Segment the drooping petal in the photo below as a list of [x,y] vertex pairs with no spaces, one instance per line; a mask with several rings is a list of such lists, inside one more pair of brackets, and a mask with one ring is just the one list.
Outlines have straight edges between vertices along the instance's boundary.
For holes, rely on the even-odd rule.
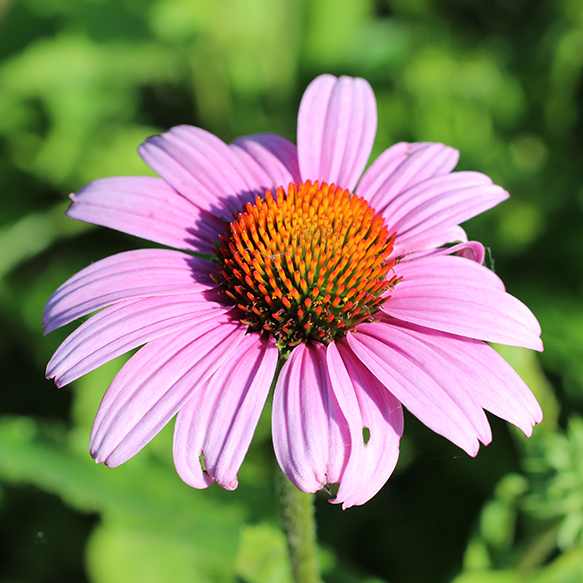
[[72,218],[94,224],[104,226],[176,248],[203,253],[213,253],[213,241],[218,239],[217,234],[223,232],[222,222],[198,207],[177,192],[160,178],[132,176],[134,177],[103,178],[92,182],[77,193],[71,195],[72,203],[66,214]]
[[55,383],[61,387],[97,368],[103,364],[149,341],[224,313],[232,308],[208,300],[202,293],[127,300],[108,307],[97,313],[79,327],[62,343],[53,356],[47,367],[47,378],[55,378]]
[[211,262],[176,251],[159,249],[145,249],[120,253],[92,264],[75,275],[58,288],[48,300],[43,315],[43,321],[46,334],[82,316],[120,301],[142,297],[185,294],[210,289],[217,286],[210,276],[216,269]]
[[[343,413],[348,422],[351,438],[351,448],[349,461],[344,471],[336,497],[331,502],[342,503],[343,509],[356,505],[363,504],[375,495],[388,479],[395,467],[399,454],[399,441],[403,431],[403,415],[400,403],[357,358],[344,340],[327,345],[328,368],[334,391]],[[368,429],[368,439],[365,444],[363,433]]]
[[521,346],[541,351],[540,326],[531,311],[517,299],[504,291],[503,284],[493,272],[465,257],[449,256],[431,256],[398,264],[395,271],[402,280],[396,285],[391,297],[383,306],[384,312],[396,318],[430,328],[475,339],[516,346]]
[[485,258],[485,248],[480,242],[474,241],[466,241],[466,242],[455,245],[446,250],[448,254],[459,256],[468,259],[477,263],[483,265]]
[[326,360],[325,346],[320,343],[304,343],[295,347],[282,369],[275,388],[272,416],[272,431],[274,448],[279,465],[292,483],[305,492],[315,492],[327,484],[339,482],[350,453],[350,433],[335,396],[331,383]]
[[[468,241],[468,237],[463,229],[458,224],[453,227],[433,234],[426,239],[418,239],[415,243],[415,247],[421,251],[407,251],[406,253],[402,247],[391,253],[390,259],[399,258],[400,261],[411,261],[432,255],[459,255],[480,264],[484,263],[484,259],[486,252],[483,245],[475,241]],[[449,247],[444,247],[444,245],[449,245]]]
[[443,236],[453,227],[493,207],[509,197],[508,193],[500,187],[493,184],[487,176],[474,172],[459,172],[429,179],[405,191],[395,198],[386,207],[375,209],[384,215],[391,231],[397,232],[393,255],[397,256],[427,248],[432,242],[447,239]]
[[518,427],[529,437],[532,433],[532,427],[542,420],[543,413],[535,397],[521,378],[503,358],[492,348],[483,342],[454,336],[446,333],[430,330],[411,324],[392,322],[407,329],[410,335],[418,338],[450,362],[451,366],[467,379],[472,394],[481,407]]
[[217,137],[202,129],[181,124],[162,134],[150,138],[140,146],[139,151],[145,162],[176,190],[201,208],[215,215],[228,220],[232,220],[232,213],[240,211],[243,203],[252,200],[256,193],[262,193],[264,189],[271,186],[271,179],[262,169],[252,157],[241,158]]
[[[475,341],[469,344],[465,342],[462,349],[457,353],[460,369],[464,366],[467,371],[471,366],[475,374],[480,374],[483,379],[487,378],[485,374],[489,373],[495,378],[495,382],[485,383],[475,383],[475,396],[482,407],[497,416],[515,425],[523,431],[527,437],[531,437],[533,426],[541,422],[543,417],[543,412],[538,402],[526,384],[508,363],[492,348],[486,344]],[[464,355],[468,357],[463,361]]]
[[453,368],[445,358],[420,338],[408,333],[407,329],[382,322],[371,324],[360,324],[356,333],[347,334],[348,344],[359,359],[406,408],[432,430],[448,439],[472,456],[477,454],[479,446],[478,440],[487,444],[491,438],[490,428],[482,408],[472,395],[471,388],[466,379]]
[[402,142],[394,145],[381,154],[366,171],[357,189],[357,194],[366,198],[377,211],[384,209],[389,203],[403,192],[424,181],[434,177],[447,174],[455,168],[459,158],[459,152],[453,148],[437,143],[410,143]]
[[276,188],[280,186],[286,188],[290,182],[301,182],[296,145],[284,138],[275,134],[266,133],[237,138],[230,147],[237,155],[242,156],[242,151],[253,158],[271,180],[271,187]]
[[336,78],[330,75],[322,75],[314,80],[307,88],[301,102],[298,117],[298,150],[299,166],[302,179],[331,183],[353,191],[365,167],[371,152],[377,128],[377,113],[375,97],[369,84],[364,79],[344,77]]
[[[214,479],[223,488],[230,490],[237,488],[237,473],[244,459],[266,400],[276,369],[278,353],[274,343],[268,337],[257,334],[249,334],[244,336],[230,359],[223,364],[181,409],[177,416],[174,433],[173,455],[177,472],[186,483],[197,488],[207,487]],[[205,472],[201,467],[200,456],[204,456]]]
[[427,249],[409,254],[402,258],[403,261],[410,261],[422,258],[422,257],[444,255],[454,255],[466,258],[479,264],[483,265],[485,257],[485,249],[483,245],[476,241],[467,241],[450,247],[433,249]]
[[138,452],[157,434],[204,383],[233,353],[245,334],[246,326],[229,321],[226,316],[220,316],[150,342],[138,351],[124,366],[116,376],[104,396],[94,423],[91,438],[91,455],[99,462],[104,462],[110,467],[115,467],[125,462]]

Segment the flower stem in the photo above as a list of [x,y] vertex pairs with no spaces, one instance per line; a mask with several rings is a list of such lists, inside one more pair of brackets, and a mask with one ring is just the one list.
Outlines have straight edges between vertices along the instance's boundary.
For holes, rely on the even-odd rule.
[[[315,517],[314,508],[314,494],[303,493],[292,484],[284,473],[277,468],[276,491],[280,509],[281,524],[286,537],[294,583],[321,583],[317,553]],[[289,354],[280,351],[275,373],[270,390],[272,396],[275,389],[279,375]]]
[[303,493],[294,486],[282,472],[278,472],[279,476],[277,490],[280,508],[282,527],[286,536],[294,583],[320,583],[319,567],[317,558],[316,531],[314,516],[314,495]]

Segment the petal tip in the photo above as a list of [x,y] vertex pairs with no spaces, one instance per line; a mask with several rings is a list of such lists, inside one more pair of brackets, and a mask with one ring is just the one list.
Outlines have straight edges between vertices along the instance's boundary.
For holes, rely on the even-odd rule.
[[[480,446],[480,442],[476,439],[471,441],[473,442],[468,446],[469,447],[463,449],[472,457],[476,457],[479,452]],[[483,445],[487,445],[486,443]]]
[[217,479],[217,482],[220,486],[226,490],[230,491],[234,491],[238,486],[238,479],[236,476],[235,478],[229,481],[218,481]]

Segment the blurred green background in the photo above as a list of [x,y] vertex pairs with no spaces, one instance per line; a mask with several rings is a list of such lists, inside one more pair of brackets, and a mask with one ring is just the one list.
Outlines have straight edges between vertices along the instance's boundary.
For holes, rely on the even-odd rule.
[[42,337],[41,308],[54,289],[83,266],[113,253],[150,244],[114,232],[66,219],[67,195],[95,178],[150,173],[135,151],[145,137],[182,122],[199,125],[227,141],[250,132],[273,131],[294,139],[298,103],[307,84],[320,72],[363,76],[372,84],[379,104],[379,128],[373,157],[396,141],[442,141],[461,150],[460,168],[484,171],[513,194],[511,200],[465,225],[470,236],[485,242],[509,291],[527,303],[542,322],[545,351],[541,356],[517,349],[499,348],[540,398],[546,418],[530,440],[493,417],[494,442],[472,459],[407,415],[402,457],[393,478],[370,503],[344,512],[318,496],[317,515],[324,578],[327,582],[454,583],[578,583],[583,580],[583,362],[583,121],[582,114],[583,0],[90,0],[0,0],[0,582],[10,583],[290,582],[289,567],[272,491],[274,468],[267,407],[235,492],[191,490],[178,479],[171,461],[171,428],[167,428],[139,455],[115,471],[94,464],[87,451],[92,420],[103,392],[121,363],[115,361],[61,391],[43,377],[46,361],[71,328]]

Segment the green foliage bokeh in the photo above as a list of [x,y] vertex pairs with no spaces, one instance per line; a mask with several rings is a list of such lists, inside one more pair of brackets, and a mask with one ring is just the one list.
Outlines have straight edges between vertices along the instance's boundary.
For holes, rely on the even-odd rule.
[[171,461],[171,426],[130,462],[114,470],[95,465],[87,452],[91,423],[103,392],[124,360],[112,363],[59,391],[43,377],[47,360],[72,327],[43,338],[40,321],[44,303],[57,286],[93,260],[149,243],[65,218],[68,195],[96,177],[152,174],[135,152],[142,140],[181,122],[199,125],[227,141],[246,134],[270,130],[294,140],[297,109],[303,90],[315,76],[324,72],[366,77],[378,100],[379,126],[373,157],[397,141],[441,141],[461,150],[460,168],[485,172],[511,192],[511,200],[464,225],[471,237],[483,241],[508,289],[532,308],[543,326],[544,354],[499,346],[501,352],[530,385],[544,407],[545,419],[529,440],[493,417],[494,441],[473,460],[407,415],[401,458],[394,476],[372,502],[345,512],[318,497],[317,514],[324,580],[331,582],[574,583],[583,580],[583,308],[583,120],[582,116],[583,0],[146,0],[0,0],[0,535],[0,583],[107,583],[202,582],[289,583],[290,571],[274,498],[268,403],[235,492],[192,490],[178,479]]

